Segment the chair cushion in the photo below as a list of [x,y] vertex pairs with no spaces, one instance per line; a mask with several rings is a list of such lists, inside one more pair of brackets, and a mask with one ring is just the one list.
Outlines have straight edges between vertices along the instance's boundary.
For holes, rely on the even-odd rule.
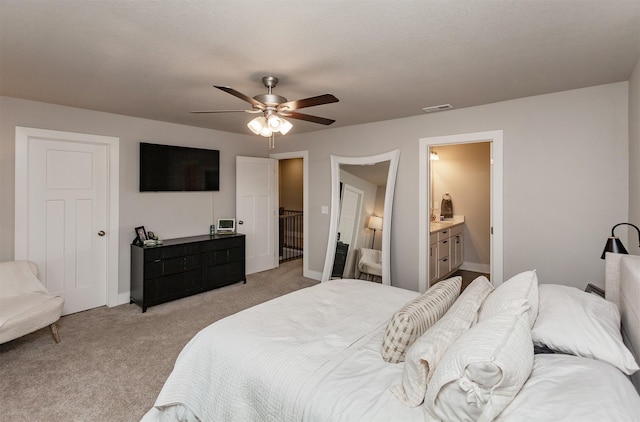
[[[24,301],[25,308],[21,311],[8,318],[4,324],[0,327],[0,344],[7,342],[45,327],[59,320],[62,312],[64,301],[62,297],[46,294],[38,294],[44,301],[35,306],[27,306],[28,299]],[[4,313],[6,303],[9,299],[0,299],[0,309]],[[35,301],[30,303],[34,305]]]
[[26,261],[10,261],[0,263],[0,298],[20,295],[35,292],[41,292],[48,293],[47,289],[38,279],[32,268],[33,263]]
[[374,275],[382,275],[382,258],[381,251],[372,249],[362,248],[361,247],[360,252],[361,256],[358,263],[358,270],[361,272]]

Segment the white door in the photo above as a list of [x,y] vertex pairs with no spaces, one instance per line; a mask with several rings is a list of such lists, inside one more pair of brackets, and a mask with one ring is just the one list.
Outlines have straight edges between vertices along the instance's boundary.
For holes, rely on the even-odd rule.
[[236,209],[237,231],[246,235],[246,273],[249,274],[274,268],[277,266],[276,245],[277,241],[275,223],[277,215],[276,186],[276,168],[277,160],[268,158],[243,157],[239,156],[236,159]]
[[340,210],[340,214],[338,228],[338,232],[340,236],[340,241],[349,245],[345,267],[343,274],[344,277],[352,277],[354,273],[354,258],[356,250],[358,236],[361,230],[361,225],[360,225],[362,210],[363,191],[345,183],[343,186]]
[[[48,137],[27,137],[24,146],[27,160],[26,173],[16,177],[16,187],[19,179],[26,178],[26,192],[16,192],[16,197],[23,196],[26,201],[25,217],[16,218],[16,259],[28,259],[37,263],[40,271],[40,279],[50,292],[62,296],[64,301],[63,315],[105,305],[107,301],[108,259],[108,199],[109,147],[105,144],[67,140],[58,136]],[[16,200],[16,211],[23,200]]]

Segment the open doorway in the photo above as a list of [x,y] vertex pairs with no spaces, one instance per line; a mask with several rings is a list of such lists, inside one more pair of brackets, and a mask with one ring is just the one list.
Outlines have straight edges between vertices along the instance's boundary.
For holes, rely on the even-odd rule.
[[[487,142],[470,143],[429,146],[430,168],[429,177],[430,195],[429,202],[431,223],[430,228],[430,265],[429,286],[442,279],[457,276],[462,276],[463,289],[477,277],[483,275],[490,279],[491,212],[491,164],[491,144]],[[441,236],[447,229],[451,237]],[[443,255],[443,246],[446,251]]]
[[308,260],[304,253],[308,250],[308,210],[308,151],[296,151],[296,152],[278,153],[271,154],[270,158],[278,160],[278,204],[279,213],[275,216],[278,234],[276,237],[277,251],[280,263],[301,263],[303,277],[313,278],[309,271]]
[[[435,167],[430,159],[431,146],[436,152],[441,147],[469,144],[488,144],[490,152],[490,194],[489,228],[490,238],[489,255],[490,253],[489,272],[492,283],[496,286],[500,285],[503,280],[502,210],[502,131],[482,132],[420,139],[419,146],[419,254],[419,290],[423,293],[429,286],[429,270],[434,264],[430,260],[430,234],[431,218],[434,210],[434,202],[438,202],[438,190],[431,184],[431,175]],[[481,266],[479,272],[485,272]]]
[[303,221],[304,217],[303,204],[303,158],[290,158],[278,160],[279,199],[278,246],[279,263],[290,261],[303,258],[304,251],[303,242],[304,238]]

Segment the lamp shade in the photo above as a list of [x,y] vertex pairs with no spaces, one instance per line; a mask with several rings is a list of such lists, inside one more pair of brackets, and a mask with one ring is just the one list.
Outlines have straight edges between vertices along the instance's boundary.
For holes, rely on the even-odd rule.
[[628,254],[628,252],[618,237],[608,237],[607,241],[601,256],[601,259],[604,259],[607,252],[622,254]]
[[280,131],[281,134],[284,135],[290,131],[292,129],[293,125],[292,123],[283,118],[281,118]]
[[635,225],[631,223],[618,223],[612,227],[611,234],[608,238],[604,249],[601,256],[601,259],[605,259],[605,256],[607,252],[622,254],[628,254],[628,252],[619,238],[615,234],[614,232],[617,227],[623,225],[627,225],[633,227],[638,233],[639,241],[640,243],[640,229]]
[[267,122],[266,120],[262,115],[251,120],[247,125],[250,130],[256,135],[260,135],[264,127],[267,127]]
[[367,227],[370,229],[377,230],[382,230],[383,219],[382,217],[374,216],[370,216],[369,218]]
[[280,129],[282,122],[282,118],[281,118],[275,114],[273,114],[268,117],[267,121],[268,125],[272,131],[278,132]]

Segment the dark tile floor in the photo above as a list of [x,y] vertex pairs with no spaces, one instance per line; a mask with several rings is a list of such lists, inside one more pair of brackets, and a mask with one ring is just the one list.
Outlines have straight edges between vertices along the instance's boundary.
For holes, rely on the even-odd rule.
[[462,276],[462,286],[461,291],[465,289],[473,280],[480,276],[484,276],[490,279],[490,275],[488,274],[470,271],[464,270],[458,270],[450,277],[457,276]]

